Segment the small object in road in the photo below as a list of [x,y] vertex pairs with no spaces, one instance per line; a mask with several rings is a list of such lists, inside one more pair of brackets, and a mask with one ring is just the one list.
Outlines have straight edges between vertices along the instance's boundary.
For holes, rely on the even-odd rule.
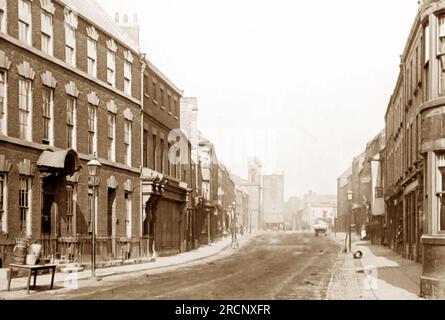
[[354,259],[361,259],[363,257],[363,253],[359,250],[355,251],[353,255]]

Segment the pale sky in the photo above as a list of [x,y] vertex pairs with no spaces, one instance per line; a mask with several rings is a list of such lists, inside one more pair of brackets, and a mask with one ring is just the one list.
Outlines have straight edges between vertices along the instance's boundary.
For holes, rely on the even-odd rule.
[[301,196],[309,190],[322,194],[336,194],[337,179],[350,165],[353,157],[364,151],[367,142],[375,137],[384,127],[384,115],[398,75],[400,57],[418,9],[417,0],[319,0],[315,1],[289,0],[97,0],[113,16],[116,11],[132,14],[138,12],[141,28],[141,48],[153,63],[188,96],[198,97],[199,107],[199,125],[204,134],[215,143],[218,158],[234,173],[245,177],[247,173],[247,157],[257,155],[261,158],[266,173],[285,173],[285,197]]

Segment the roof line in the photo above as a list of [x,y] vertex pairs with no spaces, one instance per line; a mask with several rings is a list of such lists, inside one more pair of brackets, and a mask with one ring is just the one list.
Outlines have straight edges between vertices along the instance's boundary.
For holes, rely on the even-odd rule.
[[147,59],[149,58],[145,58],[147,65],[151,70],[155,72],[156,76],[157,75],[165,82],[182,97],[184,93],[184,91],[180,89],[164,74],[152,63]]

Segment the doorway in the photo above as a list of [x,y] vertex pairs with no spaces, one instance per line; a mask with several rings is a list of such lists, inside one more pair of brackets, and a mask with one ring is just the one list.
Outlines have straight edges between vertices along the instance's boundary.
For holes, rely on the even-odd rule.
[[42,220],[42,234],[46,236],[51,236],[52,232],[52,209],[54,202],[54,195],[44,194],[43,197]]
[[108,192],[108,196],[107,215],[107,235],[108,237],[112,237],[114,233],[113,230],[113,219],[115,211],[116,194],[116,190],[114,189],[110,189],[109,187]]

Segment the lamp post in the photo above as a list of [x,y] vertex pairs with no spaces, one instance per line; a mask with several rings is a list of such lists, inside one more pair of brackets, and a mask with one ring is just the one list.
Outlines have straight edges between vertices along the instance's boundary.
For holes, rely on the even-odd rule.
[[92,248],[91,265],[92,263],[91,270],[91,277],[94,281],[96,278],[96,208],[96,192],[99,181],[101,168],[101,164],[94,155],[94,159],[90,160],[87,164],[90,182],[93,187],[93,196],[92,215],[91,219],[92,231]]
[[232,248],[237,248],[237,218],[236,207],[236,203],[237,202],[233,201],[231,206],[232,208],[233,217],[232,226]]
[[349,252],[351,252],[352,247],[351,240],[351,225],[352,207],[352,196],[353,194],[351,190],[349,190],[347,194],[348,196],[349,207],[348,224],[349,224],[348,229]]

